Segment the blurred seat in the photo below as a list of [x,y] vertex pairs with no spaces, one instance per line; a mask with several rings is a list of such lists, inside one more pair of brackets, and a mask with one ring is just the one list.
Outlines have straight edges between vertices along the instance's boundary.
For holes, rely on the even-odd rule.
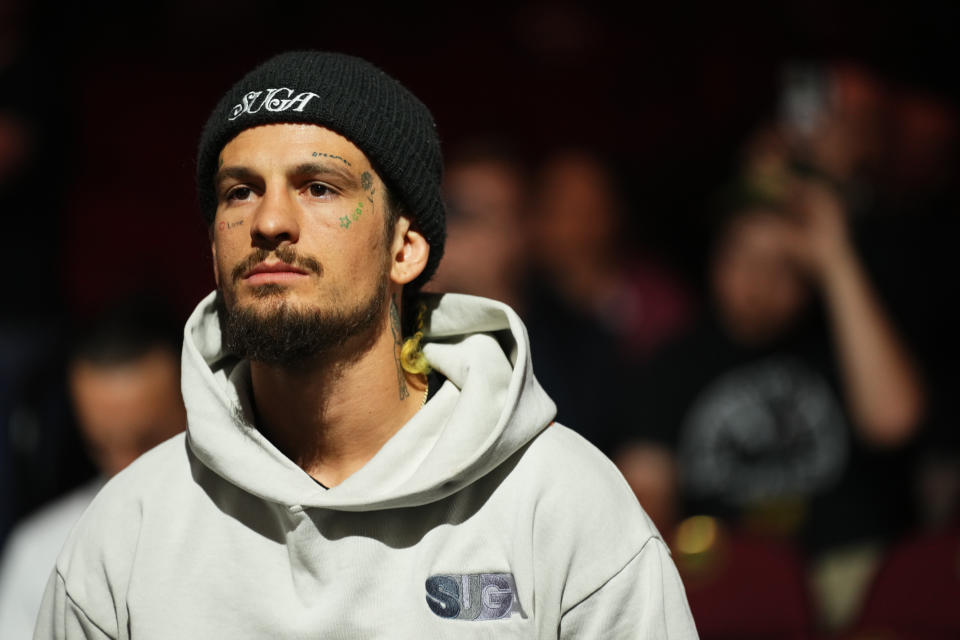
[[926,640],[960,638],[960,525],[946,531],[918,536],[894,546],[881,566],[869,591],[856,629],[849,638],[871,638],[875,637]]
[[[812,617],[803,564],[797,552],[787,546],[762,539],[722,530],[715,520],[700,515],[680,523],[674,542],[674,555],[686,588],[689,603],[702,640],[744,640],[764,638],[810,638],[812,631]],[[690,528],[700,530],[691,537]]]

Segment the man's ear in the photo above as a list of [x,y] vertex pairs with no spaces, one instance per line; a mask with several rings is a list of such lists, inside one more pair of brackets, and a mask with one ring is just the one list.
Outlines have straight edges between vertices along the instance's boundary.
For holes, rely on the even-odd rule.
[[423,272],[428,260],[430,248],[429,244],[423,235],[411,226],[411,220],[405,216],[400,216],[397,220],[394,234],[391,254],[392,258],[390,277],[393,282],[401,285],[409,283],[415,279]]

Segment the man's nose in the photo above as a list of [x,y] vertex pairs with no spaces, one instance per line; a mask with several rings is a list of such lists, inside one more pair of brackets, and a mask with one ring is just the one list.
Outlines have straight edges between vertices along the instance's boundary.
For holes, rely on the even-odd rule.
[[272,188],[268,186],[263,196],[250,227],[250,231],[254,246],[272,249],[284,243],[296,243],[299,239],[299,217],[293,193],[289,190],[278,186]]

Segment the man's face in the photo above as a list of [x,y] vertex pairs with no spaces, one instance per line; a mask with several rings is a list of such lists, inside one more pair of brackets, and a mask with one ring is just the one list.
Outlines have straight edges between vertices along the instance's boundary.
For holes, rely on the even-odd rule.
[[508,166],[492,161],[483,160],[455,165],[447,169],[444,178],[444,189],[451,214],[447,222],[446,255],[430,285],[434,291],[454,291],[476,295],[497,296],[504,287],[517,279],[522,269],[526,246],[522,221],[525,212],[523,186],[517,173]]
[[605,260],[615,244],[620,215],[620,204],[610,176],[605,168],[595,159],[578,153],[571,153],[552,158],[541,172],[538,190],[534,197],[533,208],[536,218],[532,228],[534,243],[533,248],[547,264]]
[[711,275],[713,292],[726,326],[737,339],[752,344],[761,344],[778,338],[792,325],[807,304],[810,292],[802,270],[793,257],[792,238],[795,232],[790,223],[773,213],[755,212],[731,223],[714,256]]
[[180,391],[180,372],[177,354],[159,347],[134,360],[119,364],[101,364],[83,360],[76,361],[70,368],[70,388],[79,424],[99,468],[107,475],[114,475],[147,450],[183,430],[186,423],[185,411]]
[[[363,153],[345,137],[317,125],[273,124],[245,130],[223,148],[215,181],[218,203],[212,234],[215,274],[222,297],[222,317],[227,348],[251,359],[280,364],[297,362],[370,329],[383,319],[392,250],[385,233],[384,187]],[[390,245],[398,240],[391,234]]]

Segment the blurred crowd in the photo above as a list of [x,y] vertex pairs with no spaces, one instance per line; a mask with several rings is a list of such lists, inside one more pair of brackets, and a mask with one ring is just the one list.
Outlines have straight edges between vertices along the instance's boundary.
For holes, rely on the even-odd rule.
[[[950,103],[852,64],[789,64],[783,69],[779,105],[741,141],[733,166],[717,166],[726,184],[703,201],[676,254],[636,222],[675,214],[627,194],[647,179],[590,146],[559,146],[532,154],[495,135],[463,140],[445,150],[448,236],[444,260],[427,290],[489,296],[515,307],[528,326],[535,374],[558,404],[558,419],[610,455],[673,550],[703,638],[794,637],[955,637],[960,631],[955,602],[960,593],[960,448],[952,397],[957,347],[951,270],[957,222],[957,114]],[[0,577],[0,637],[14,637],[15,621],[32,627],[31,609],[66,532],[103,481],[144,451],[185,426],[178,381],[179,314],[156,300],[164,294],[115,301],[76,328],[43,324],[56,313],[57,292],[35,286],[59,270],[55,257],[20,266],[41,271],[9,283],[8,299],[21,300],[21,310],[0,314]],[[10,237],[32,236],[37,224],[24,207],[55,211],[32,194],[52,199],[48,165],[37,160],[57,145],[56,131],[36,126],[52,102],[33,94],[34,104],[0,101],[0,203],[11,216]]]
[[448,254],[430,288],[495,297],[515,307],[528,324],[536,375],[559,404],[559,420],[579,431],[611,456],[662,533],[672,541],[702,637],[789,637],[928,632],[935,638],[960,633],[949,603],[960,594],[959,470],[951,401],[956,342],[949,276],[956,211],[956,113],[940,99],[885,82],[865,68],[847,64],[795,64],[784,68],[779,108],[745,138],[725,186],[703,204],[700,229],[690,229],[690,238],[702,238],[697,264],[682,264],[631,229],[631,217],[669,214],[631,211],[624,193],[634,179],[588,148],[562,148],[526,163],[503,141],[470,142],[450,154],[445,180],[449,209]]

